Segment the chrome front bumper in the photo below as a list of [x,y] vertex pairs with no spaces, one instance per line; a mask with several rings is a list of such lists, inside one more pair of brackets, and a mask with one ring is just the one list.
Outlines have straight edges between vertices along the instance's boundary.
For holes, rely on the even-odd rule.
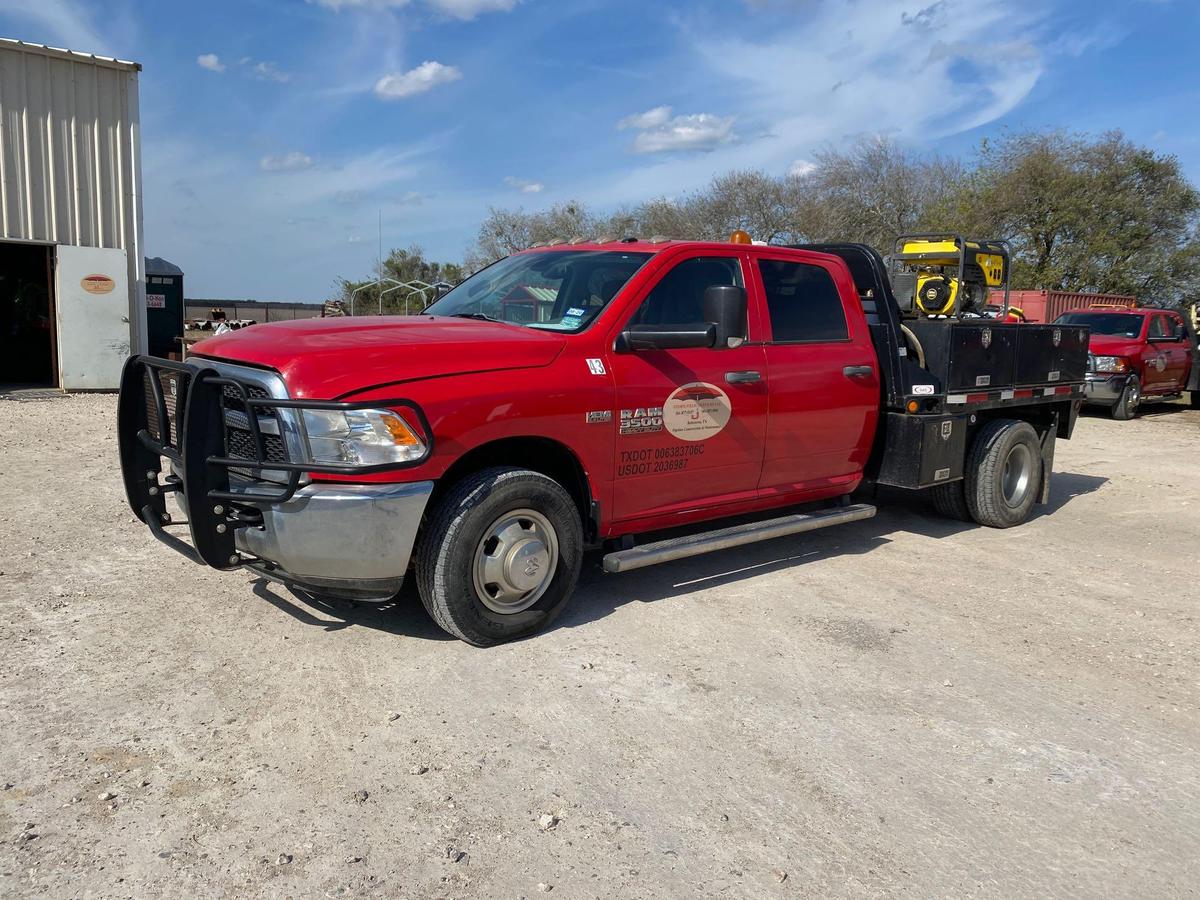
[[402,586],[425,507],[433,488],[432,480],[414,483],[365,485],[308,484],[286,503],[262,506],[263,527],[239,529],[236,538],[237,549],[266,562],[247,563],[247,568],[272,579],[309,590],[356,599],[388,599]]
[[1085,374],[1085,402],[1110,405],[1119,400],[1126,386],[1129,376],[1128,374],[1114,374],[1089,373]]

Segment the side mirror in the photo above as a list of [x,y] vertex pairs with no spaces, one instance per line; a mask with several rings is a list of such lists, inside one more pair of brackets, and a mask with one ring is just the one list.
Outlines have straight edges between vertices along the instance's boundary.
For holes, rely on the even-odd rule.
[[1183,324],[1178,324],[1175,329],[1175,340],[1180,341],[1186,340],[1187,335],[1186,328]]
[[634,325],[619,335],[615,348],[619,351],[696,348],[713,348],[716,338],[716,326],[709,323],[690,323],[675,325]]
[[744,288],[732,285],[712,285],[705,290],[702,303],[702,312],[705,321],[713,324],[716,330],[714,348],[723,349],[731,347],[731,340],[742,341],[746,334],[747,310],[747,295]]

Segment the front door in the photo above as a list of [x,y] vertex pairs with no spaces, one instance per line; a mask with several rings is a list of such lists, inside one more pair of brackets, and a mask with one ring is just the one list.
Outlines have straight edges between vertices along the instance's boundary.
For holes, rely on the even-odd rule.
[[[761,467],[767,392],[765,357],[761,344],[745,343],[733,348],[696,348],[615,352],[610,358],[617,388],[617,449],[615,463],[614,518],[623,521],[671,514],[702,506],[710,507],[754,498]],[[746,286],[745,254],[733,250],[688,258],[673,265],[630,307],[632,314],[621,324],[688,324],[702,321],[701,306],[705,288],[717,284]],[[750,340],[756,340],[757,310],[750,304]]]

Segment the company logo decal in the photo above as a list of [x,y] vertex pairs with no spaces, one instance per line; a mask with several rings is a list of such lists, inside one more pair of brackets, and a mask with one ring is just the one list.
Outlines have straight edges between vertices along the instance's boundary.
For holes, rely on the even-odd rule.
[[981,344],[984,349],[988,349],[990,347],[992,340],[992,331],[988,328],[984,328],[981,332]]
[[147,308],[156,309],[165,309],[165,295],[159,294],[146,294]]
[[728,423],[732,414],[731,402],[723,390],[715,385],[703,382],[693,382],[679,387],[669,396],[662,409],[662,423],[673,436],[685,441],[701,441],[718,434]]
[[953,422],[949,420],[941,422],[941,436],[943,440],[950,440],[953,432]]
[[1052,333],[1052,343],[1054,347],[1058,347],[1061,343],[1062,335],[1061,329],[1055,328]]
[[104,294],[111,293],[115,288],[115,281],[108,276],[101,274],[90,274],[81,279],[80,283],[82,288],[87,292],[93,294]]
[[931,395],[935,393],[934,385],[915,384],[917,385],[913,385],[912,392],[915,395]]

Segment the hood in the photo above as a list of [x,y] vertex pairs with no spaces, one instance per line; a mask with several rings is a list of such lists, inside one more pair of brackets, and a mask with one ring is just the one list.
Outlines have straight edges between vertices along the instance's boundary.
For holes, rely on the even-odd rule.
[[1135,356],[1143,345],[1139,340],[1129,338],[1122,335],[1113,335],[1091,334],[1089,341],[1089,348],[1091,353],[1095,355],[1114,356]]
[[428,316],[398,317],[341,317],[258,324],[201,341],[190,351],[193,355],[275,369],[282,374],[292,396],[334,399],[383,384],[453,375],[549,365],[567,344],[561,335],[515,325],[467,319]]

